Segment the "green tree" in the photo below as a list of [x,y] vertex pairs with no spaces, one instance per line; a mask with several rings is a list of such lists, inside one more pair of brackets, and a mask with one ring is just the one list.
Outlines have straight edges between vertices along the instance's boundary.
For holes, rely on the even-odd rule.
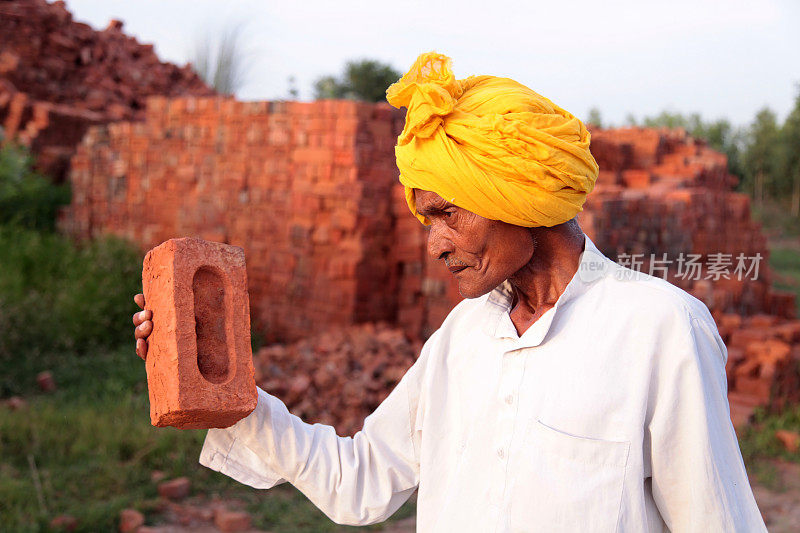
[[628,113],[625,118],[624,121],[624,125],[630,127],[634,127],[638,126],[638,121],[636,117],[633,113]]
[[341,83],[335,76],[325,76],[317,79],[314,84],[314,93],[315,99],[342,99],[347,98],[348,90],[344,83]]
[[289,95],[290,99],[295,100],[299,97],[299,91],[297,87],[297,81],[295,76],[289,76],[288,81],[289,91]]
[[716,121],[707,123],[699,120],[692,124],[691,133],[694,136],[705,139],[712,147],[723,147],[729,140],[733,132],[733,127],[727,119],[722,119]]
[[651,128],[659,128],[663,127],[672,129],[679,128],[683,128],[690,132],[689,119],[680,113],[665,110],[655,117],[646,117],[643,121],[643,126]]
[[602,116],[600,110],[596,107],[592,107],[589,111],[587,119],[588,123],[600,129],[604,128]]
[[348,61],[342,75],[338,77],[326,76],[318,78],[314,85],[314,94],[316,99],[348,99],[372,102],[378,102],[385,101],[385,92],[387,88],[401,77],[400,73],[387,64],[374,60],[363,59],[365,60]]
[[758,204],[762,204],[768,190],[773,187],[778,168],[779,147],[779,130],[774,112],[767,108],[763,108],[756,116],[748,131],[746,150],[743,156],[743,164],[748,185],[752,189],[754,199]]
[[786,119],[780,132],[781,162],[781,173],[784,180],[791,188],[791,213],[795,216],[800,216],[800,85],[799,85],[794,107]]
[[727,119],[721,119],[711,122],[706,122],[700,119],[695,124],[691,124],[690,134],[694,137],[706,140],[710,147],[726,154],[730,171],[735,175],[741,177],[744,175],[744,171],[741,160],[742,154],[742,145],[744,141],[744,136],[741,129],[733,126]]

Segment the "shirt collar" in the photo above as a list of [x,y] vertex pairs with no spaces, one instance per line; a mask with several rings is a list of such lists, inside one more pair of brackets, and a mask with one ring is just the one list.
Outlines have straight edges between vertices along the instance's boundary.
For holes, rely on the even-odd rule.
[[485,303],[485,309],[489,316],[484,326],[484,333],[514,345],[509,349],[516,349],[537,346],[543,342],[559,309],[588,290],[596,281],[606,275],[609,270],[609,264],[610,260],[603,255],[588,236],[585,235],[584,249],[576,272],[552,308],[547,311],[519,337],[510,317],[512,297],[512,289],[510,284],[507,280],[493,290],[489,295]]

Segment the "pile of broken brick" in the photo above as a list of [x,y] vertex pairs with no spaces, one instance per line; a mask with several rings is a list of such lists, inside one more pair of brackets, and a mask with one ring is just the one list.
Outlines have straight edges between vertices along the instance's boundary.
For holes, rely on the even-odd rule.
[[761,314],[747,317],[735,314],[724,314],[715,318],[720,334],[727,347],[728,355],[726,370],[728,381],[731,416],[735,426],[741,426],[749,421],[755,408],[760,407],[776,411],[787,405],[797,403],[800,399],[800,320],[782,318],[772,315]]
[[123,22],[113,20],[104,31],[95,31],[89,25],[73,21],[63,2],[48,3],[44,0],[16,0],[0,2],[0,122],[6,138],[16,138],[37,153],[40,168],[50,175],[64,180],[70,155],[89,126],[117,120],[142,118],[146,99],[149,95],[210,95],[214,94],[188,65],[183,67],[160,61],[151,44],[143,44],[122,32]]
[[255,376],[259,387],[283,400],[292,413],[311,423],[316,422],[333,425],[340,435],[352,435],[362,427],[364,418],[372,412],[394,387],[419,355],[422,343],[408,339],[401,330],[382,323],[366,323],[331,330],[288,345],[278,344],[259,349],[254,355]]

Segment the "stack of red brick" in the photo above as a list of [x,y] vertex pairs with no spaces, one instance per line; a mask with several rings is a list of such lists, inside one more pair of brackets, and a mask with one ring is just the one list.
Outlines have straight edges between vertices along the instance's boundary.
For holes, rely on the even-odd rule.
[[72,160],[73,203],[64,214],[62,226],[74,235],[85,238],[111,232],[130,239],[146,249],[172,237],[195,236],[242,246],[246,250],[253,322],[272,341],[298,339],[319,328],[376,320],[395,320],[397,304],[390,189],[398,177],[392,149],[402,115],[385,106],[334,100],[309,103],[240,102],[220,97],[168,99],[155,96],[149,100],[144,122],[121,122],[91,129]]
[[69,158],[89,125],[117,120],[143,118],[146,97],[153,95],[209,95],[214,94],[190,68],[161,62],[150,45],[144,45],[123,33],[121,21],[112,21],[105,30],[98,32],[86,24],[74,22],[62,2],[48,3],[44,0],[15,0],[0,2],[0,120],[6,139],[14,138],[37,153],[39,168],[57,179],[64,178]]
[[353,434],[361,428],[364,418],[372,412],[393,388],[418,356],[422,345],[417,341],[410,341],[401,330],[382,323],[366,324],[334,329],[322,334],[312,335],[294,344],[269,346],[258,351],[254,358],[257,383],[263,388],[283,400],[292,412],[307,421],[334,425],[340,435]]
[[783,319],[772,315],[756,315],[749,317],[733,314],[725,314],[715,317],[722,337],[726,344],[728,352],[727,374],[732,417],[737,424],[746,422],[755,407],[759,406],[777,410],[788,404],[800,401],[800,330],[800,320]]
[[[766,265],[769,254],[759,223],[751,219],[749,197],[731,190],[738,180],[728,173],[726,157],[680,130],[656,130],[637,128],[593,131],[592,150],[602,169],[596,189],[592,192],[579,218],[582,226],[604,253],[613,259],[636,254],[645,259],[642,269],[649,272],[649,259],[653,256],[671,261],[667,279],[703,300],[712,310],[745,315],[767,313],[787,317],[794,316],[794,301],[791,295],[771,290],[771,275]],[[681,254],[699,254],[700,269],[692,277],[678,276],[677,261]],[[717,276],[709,269],[717,253],[730,263],[727,276]],[[749,276],[733,275],[740,254],[747,259],[744,266],[750,267],[758,263],[758,275],[753,269]]]

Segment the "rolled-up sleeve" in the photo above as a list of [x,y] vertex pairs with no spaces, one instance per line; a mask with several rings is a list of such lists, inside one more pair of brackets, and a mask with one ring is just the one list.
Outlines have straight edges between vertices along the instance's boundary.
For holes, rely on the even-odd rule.
[[687,312],[686,320],[682,320],[679,326],[669,327],[672,338],[655,368],[651,384],[649,432],[649,448],[645,451],[651,458],[653,496],[664,521],[671,531],[726,532],[753,532],[766,530],[751,489],[729,413],[725,367],[727,352],[709,315],[697,318]]
[[432,337],[423,348],[421,356],[377,409],[365,419],[364,428],[352,437],[339,437],[332,426],[306,423],[289,412],[283,402],[259,388],[257,407],[251,414],[230,428],[209,430],[200,457],[200,463],[249,486],[265,489],[286,481],[293,484],[330,518],[339,524],[364,525],[385,520],[409,498],[419,483],[419,436],[415,432],[421,412],[419,405],[420,388]]

